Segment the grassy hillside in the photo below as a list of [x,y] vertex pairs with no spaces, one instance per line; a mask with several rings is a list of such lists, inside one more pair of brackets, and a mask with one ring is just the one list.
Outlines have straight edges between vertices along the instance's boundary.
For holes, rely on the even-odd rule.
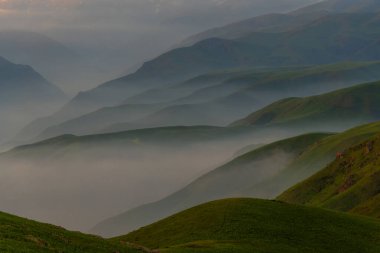
[[377,220],[319,209],[292,205],[271,201],[248,199],[229,199],[209,203],[195,207],[119,238],[113,240],[117,241],[132,242],[142,244],[154,249],[160,248],[159,252],[241,252],[275,253],[282,252],[286,253],[307,252],[323,253],[350,252],[355,253],[359,252],[374,253],[380,251],[380,222]]
[[16,252],[23,253],[42,253],[55,252],[100,253],[102,252],[107,253],[116,252],[125,253],[140,252],[120,243],[108,241],[99,237],[68,231],[62,228],[55,226],[36,222],[0,212],[0,251],[6,253],[12,253]]
[[329,165],[324,169],[305,181],[296,185],[278,197],[279,199],[288,202],[322,207],[362,214],[380,218],[380,169],[377,167],[380,162],[380,137],[378,136],[341,152],[335,161]]
[[243,119],[232,124],[234,126],[259,126],[294,127],[298,128],[314,126],[316,127],[333,126],[348,127],[378,120],[380,119],[380,82],[365,84],[317,96],[301,98],[288,98],[272,104],[254,113]]
[[142,206],[131,210],[98,224],[91,232],[109,237],[125,233],[196,205],[213,200],[236,196],[250,196],[244,194],[244,191],[253,185],[273,176],[287,166],[309,146],[322,139],[330,135],[328,134],[309,134],[276,142],[262,147],[246,153],[221,166],[197,179],[189,185],[165,198],[157,202]]
[[380,122],[365,125],[351,129],[342,133],[325,138],[307,149],[296,159],[279,173],[271,178],[260,183],[247,190],[247,194],[251,194],[254,196],[268,197],[272,198],[280,194],[287,189],[311,176],[321,170],[334,160],[337,152],[341,152],[346,149],[352,146],[360,143],[368,139],[376,136],[380,131]]

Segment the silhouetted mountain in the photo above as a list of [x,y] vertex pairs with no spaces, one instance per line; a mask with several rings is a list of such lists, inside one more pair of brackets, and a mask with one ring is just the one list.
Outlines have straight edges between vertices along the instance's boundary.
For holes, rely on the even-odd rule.
[[33,70],[30,66],[14,64],[7,60],[0,57],[0,115],[2,119],[2,126],[0,132],[0,140],[4,141],[5,138],[9,138],[24,125],[35,118],[48,114],[57,109],[65,101],[66,97],[62,91],[50,83],[39,74]]

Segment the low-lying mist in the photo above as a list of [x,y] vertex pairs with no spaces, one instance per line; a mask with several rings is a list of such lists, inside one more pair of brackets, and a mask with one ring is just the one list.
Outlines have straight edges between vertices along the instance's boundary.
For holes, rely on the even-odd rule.
[[0,194],[1,210],[7,212],[63,226],[70,229],[85,231],[101,220],[142,204],[160,199],[190,182],[199,176],[221,164],[231,157],[238,147],[237,143],[213,143],[191,146],[173,145],[169,147],[165,146],[155,145],[140,147],[137,143],[136,147],[111,146],[93,147],[84,150],[79,146],[74,145],[63,149],[56,149],[50,146],[48,152],[42,148],[32,154],[24,153],[13,155],[14,151],[4,155],[0,160]]

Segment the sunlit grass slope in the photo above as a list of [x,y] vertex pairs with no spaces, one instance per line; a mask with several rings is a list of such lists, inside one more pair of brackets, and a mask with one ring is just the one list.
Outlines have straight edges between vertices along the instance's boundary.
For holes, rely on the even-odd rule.
[[220,253],[225,252],[289,253],[294,252],[333,253],[340,252],[351,253],[366,252],[380,252],[380,221],[368,218],[314,208],[287,204],[273,201],[249,199],[229,199],[208,203],[188,210],[114,240],[118,241],[139,243],[155,249],[159,248],[161,252],[216,252]]
[[367,215],[380,218],[380,137],[378,136],[367,140],[346,150],[338,155],[337,159],[321,171],[303,182],[293,187],[281,195],[279,199],[287,202],[317,206]]
[[111,252],[127,253],[140,252],[118,242],[108,241],[99,237],[83,234],[76,232],[70,232],[59,227],[40,223],[0,212],[0,252],[5,253],[42,253],[46,252],[89,253],[113,253]]

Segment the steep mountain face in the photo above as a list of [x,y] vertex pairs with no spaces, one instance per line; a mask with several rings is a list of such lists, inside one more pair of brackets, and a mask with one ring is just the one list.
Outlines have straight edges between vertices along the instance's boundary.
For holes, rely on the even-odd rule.
[[229,199],[209,203],[187,210],[149,226],[140,229],[128,235],[113,240],[143,244],[150,248],[159,250],[159,252],[237,252],[241,253],[256,252],[260,253],[295,252],[301,252],[332,253],[341,251],[354,253],[364,251],[372,253],[380,251],[380,244],[378,238],[380,234],[380,224],[378,220],[307,207],[297,206],[272,201],[248,199]]
[[6,138],[10,138],[12,134],[14,134],[26,124],[33,119],[52,112],[62,105],[66,97],[62,91],[50,83],[30,67],[25,65],[20,65],[14,64],[7,60],[0,57],[0,115],[2,119],[2,128],[0,132],[0,141],[4,141]]
[[95,233],[110,236],[124,233],[156,221],[162,218],[203,202],[228,197],[247,197],[274,198],[282,192],[297,183],[309,177],[323,168],[335,158],[336,153],[380,133],[380,123],[368,124],[342,133],[329,136],[325,134],[311,134],[285,140],[265,146],[241,156],[201,177],[179,191],[157,202],[141,206],[99,223],[91,232]]
[[380,183],[380,173],[378,166],[380,159],[380,138],[376,137],[337,153],[337,159],[324,169],[303,182],[296,185],[278,197],[280,200],[292,203],[322,207],[376,217],[380,219],[380,191],[379,187]]
[[99,253],[120,252],[127,253],[140,252],[120,243],[108,241],[104,239],[95,236],[87,235],[76,232],[71,232],[56,226],[40,223],[0,212],[0,248],[1,252],[9,253],[14,252],[39,252],[43,253],[54,252],[80,252]]
[[149,224],[173,214],[199,204],[209,201],[237,196],[243,196],[242,194],[246,189],[255,184],[276,174],[299,155],[298,154],[317,141],[329,135],[327,134],[311,134],[309,135],[301,136],[277,142],[249,152],[237,158],[199,178],[181,190],[157,202],[139,207],[105,221],[97,225],[91,232],[109,237],[119,235]]
[[379,120],[380,118],[379,102],[380,82],[365,84],[317,96],[302,98],[290,98],[282,100],[266,107],[252,114],[247,117],[232,124],[234,126],[280,127],[287,128],[310,128],[314,127],[319,128],[333,129],[334,125],[337,129],[346,127],[350,127]]

